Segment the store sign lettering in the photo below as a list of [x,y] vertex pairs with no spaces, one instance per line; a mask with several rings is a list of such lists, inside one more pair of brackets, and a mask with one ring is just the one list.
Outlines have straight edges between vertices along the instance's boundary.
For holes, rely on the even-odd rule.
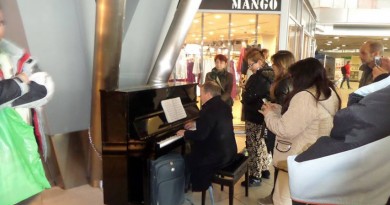
[[276,0],[232,0],[232,9],[237,10],[276,10],[278,7],[278,1]]
[[230,0],[232,1],[226,0],[203,0],[199,8],[201,10],[232,10],[245,12],[246,11],[281,11],[281,8],[282,0]]

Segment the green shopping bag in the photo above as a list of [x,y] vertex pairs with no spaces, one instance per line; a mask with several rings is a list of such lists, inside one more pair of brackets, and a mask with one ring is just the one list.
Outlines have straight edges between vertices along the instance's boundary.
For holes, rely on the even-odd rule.
[[46,178],[42,163],[38,152],[38,148],[33,131],[33,127],[25,123],[17,112],[11,108],[6,108],[4,109],[0,109],[0,205],[10,205],[15,204],[48,188],[50,188],[50,185]]

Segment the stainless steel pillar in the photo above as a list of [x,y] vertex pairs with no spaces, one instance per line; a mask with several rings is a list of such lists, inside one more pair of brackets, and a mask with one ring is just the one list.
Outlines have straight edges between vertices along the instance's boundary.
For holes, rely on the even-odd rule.
[[163,84],[167,83],[172,70],[174,66],[183,44],[188,31],[192,24],[193,19],[200,6],[201,0],[180,0],[178,7],[171,25],[169,29],[161,50],[156,60],[156,62],[150,75],[147,84]]
[[102,148],[101,141],[101,112],[100,95],[99,90],[104,89],[109,90],[113,90],[118,87],[119,71],[119,65],[122,46],[123,22],[126,0],[96,0],[96,15],[95,38],[95,45],[93,67],[93,78],[91,110],[91,126],[90,135],[91,139],[90,160],[90,184],[95,187],[99,185],[99,182],[102,178],[102,165],[101,152]]

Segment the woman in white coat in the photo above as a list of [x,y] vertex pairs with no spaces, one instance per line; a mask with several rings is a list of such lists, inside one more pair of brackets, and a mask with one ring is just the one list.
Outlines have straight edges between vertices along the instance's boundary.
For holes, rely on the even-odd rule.
[[267,128],[277,135],[274,150],[274,165],[279,172],[275,187],[273,198],[274,205],[285,205],[292,204],[290,195],[288,174],[287,161],[287,156],[294,155],[301,153],[309,147],[321,136],[329,136],[331,130],[333,126],[333,117],[341,105],[341,100],[336,92],[333,84],[326,76],[326,72],[322,64],[316,58],[309,58],[298,61],[289,68],[289,72],[292,78],[292,82],[293,88],[287,97],[283,106],[272,103],[267,103],[263,105],[260,112],[264,115]]

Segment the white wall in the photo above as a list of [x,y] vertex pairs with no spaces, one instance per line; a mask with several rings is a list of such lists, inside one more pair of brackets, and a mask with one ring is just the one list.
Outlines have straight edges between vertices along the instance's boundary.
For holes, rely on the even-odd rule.
[[[85,42],[85,36],[82,36],[83,31],[80,30],[82,27],[77,5],[78,1],[74,0],[63,1],[59,0],[46,1],[42,0],[29,1],[27,0],[11,1],[3,1],[7,23],[7,38],[11,36],[15,43],[23,47],[27,47],[32,55],[38,58],[39,62],[40,68],[51,74],[55,82],[56,88],[53,98],[47,105],[45,109],[49,134],[60,133],[65,133],[73,131],[86,129],[89,125],[90,111],[91,69],[89,66]],[[14,16],[20,16],[20,22],[14,20]],[[7,15],[12,13],[12,17]]]
[[[92,77],[94,48],[95,19],[96,5],[95,0],[33,0],[1,0],[0,4],[3,8],[8,25],[6,38],[29,50],[32,55],[38,58],[40,67],[52,75],[56,88],[53,98],[46,106],[45,110],[47,120],[48,134],[52,135],[88,129],[90,124]],[[127,1],[126,12],[126,18],[124,22],[124,38],[120,66],[119,87],[124,87],[142,85],[146,83],[150,70],[153,65],[175,13],[178,0],[142,0]]]
[[127,87],[147,84],[146,82],[157,55],[161,48],[162,44],[173,18],[178,2],[178,0],[161,0],[157,1],[153,0],[144,0],[138,3],[127,31],[123,40],[120,66],[119,87]]

